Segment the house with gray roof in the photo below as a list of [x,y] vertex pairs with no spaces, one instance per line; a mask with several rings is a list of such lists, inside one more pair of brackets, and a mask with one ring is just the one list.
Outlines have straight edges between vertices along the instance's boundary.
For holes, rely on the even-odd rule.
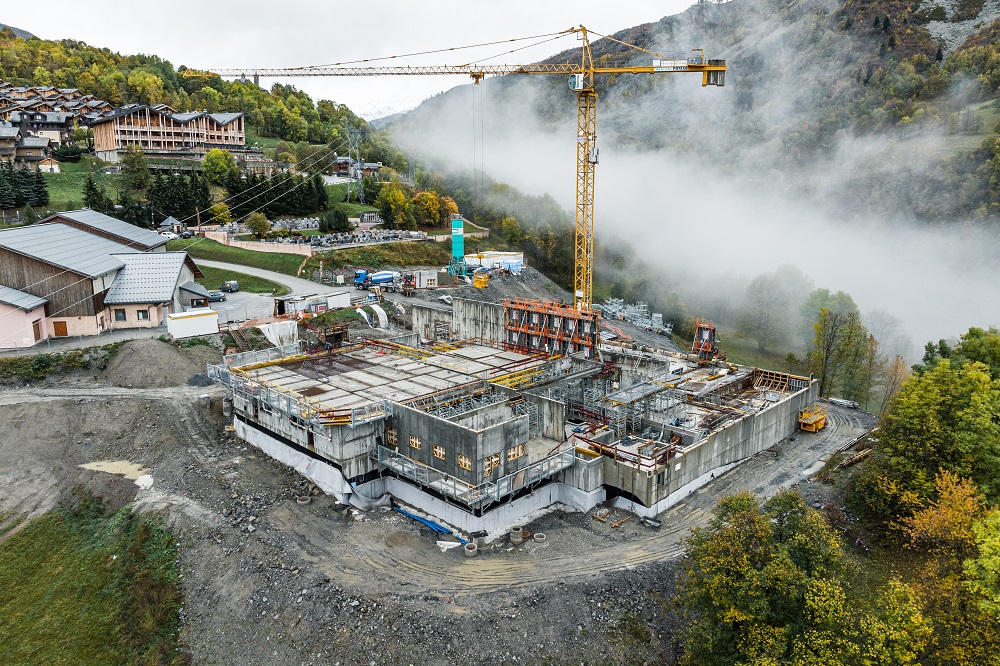
[[30,347],[47,337],[44,323],[45,315],[45,306],[49,300],[25,292],[0,285],[0,349],[19,348]]
[[41,222],[53,222],[67,225],[122,244],[128,247],[144,252],[165,252],[167,239],[156,233],[90,209],[85,208],[77,210],[59,212],[46,218]]
[[160,326],[167,312],[180,312],[192,306],[189,285],[193,285],[205,293],[207,300],[207,290],[193,281],[203,275],[192,259],[184,252],[146,252],[114,255],[124,263],[104,300],[109,313],[109,324],[112,329],[129,328],[150,328]]
[[[96,335],[112,329],[160,326],[167,313],[182,311],[186,300],[179,287],[201,277],[202,273],[185,252],[170,253],[139,234],[158,235],[120,222],[131,229],[120,228],[109,222],[73,211],[73,218],[86,220],[77,226],[51,219],[37,224],[0,230],[0,286],[13,304],[0,302],[8,310],[20,307],[17,303],[38,305],[28,297],[43,299],[42,315],[33,320],[25,331],[39,324],[39,338],[87,335]],[[7,332],[19,347],[28,336],[10,332],[0,322],[0,335]]]
[[48,138],[53,145],[59,145],[68,141],[74,128],[74,114],[69,112],[49,111],[24,109],[11,113],[9,119],[12,125],[19,126],[23,135],[28,135]]

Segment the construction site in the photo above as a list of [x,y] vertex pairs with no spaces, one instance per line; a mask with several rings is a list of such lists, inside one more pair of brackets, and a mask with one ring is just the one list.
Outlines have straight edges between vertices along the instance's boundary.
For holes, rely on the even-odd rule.
[[[608,500],[650,519],[718,475],[796,433],[802,410],[816,402],[817,382],[810,379],[662,349],[639,349],[598,342],[598,314],[540,301],[514,300],[493,304],[455,300],[449,325],[433,324],[438,334],[430,345],[419,345],[415,333],[392,340],[357,339],[342,347],[309,354],[304,343],[229,355],[221,364],[209,366],[208,376],[231,390],[235,434],[273,457],[299,470],[340,502],[368,509],[390,496],[468,535],[480,531],[495,536],[556,503],[585,512]],[[460,338],[450,332],[472,330],[501,332],[499,337]],[[421,307],[414,305],[416,327]],[[444,316],[436,306],[430,316]],[[468,310],[473,321],[461,320]]]
[[[530,298],[504,298],[502,302],[445,297],[432,304],[410,303],[408,329],[395,338],[356,338],[318,347],[299,342],[234,354],[208,369],[208,377],[227,388],[235,435],[300,472],[343,504],[365,509],[402,502],[419,513],[409,514],[455,536],[474,557],[478,547],[512,530],[516,542],[523,522],[558,504],[586,512],[608,501],[648,521],[718,475],[789,438],[799,427],[800,412],[816,402],[818,383],[810,378],[731,364],[719,357],[713,324],[699,321],[691,351],[636,345],[610,324],[602,338],[601,317],[656,334],[669,334],[672,327],[644,304],[610,298],[602,307],[593,303],[595,174],[598,160],[594,74],[614,74],[618,68],[594,66],[586,27],[565,31],[581,40],[580,64],[552,67],[516,66],[396,68],[334,67],[298,69],[296,75],[466,74],[477,84],[490,74],[569,74],[569,88],[577,98],[576,205],[572,303]],[[355,269],[354,288],[377,294],[407,291],[464,278],[476,288],[489,287],[488,264],[515,275],[523,270],[523,256],[465,255],[465,219],[454,213],[451,222],[452,259],[441,273],[403,281],[397,272]],[[695,48],[684,60],[653,60],[651,67],[621,69],[632,74],[698,73],[703,86],[724,86],[726,65]],[[384,311],[378,309],[383,330],[387,322]]]
[[[635,663],[638,646],[649,663],[677,663],[679,619],[664,609],[677,579],[672,565],[691,530],[708,524],[718,498],[744,490],[764,496],[795,486],[818,508],[833,495],[812,479],[832,456],[858,444],[871,426],[871,416],[849,406],[818,404],[814,378],[730,363],[718,347],[714,324],[698,319],[690,346],[669,338],[673,326],[643,303],[593,302],[597,74],[697,73],[706,87],[724,85],[726,65],[696,49],[684,60],[655,60],[646,67],[595,67],[583,27],[565,32],[582,39],[581,63],[411,68],[324,68],[333,74],[467,74],[477,83],[490,74],[567,74],[578,108],[574,273],[571,293],[504,252],[465,254],[461,219],[453,220],[451,263],[403,278],[392,271],[355,270],[352,284],[366,296],[312,291],[274,298],[274,315],[223,329],[199,341],[142,339],[124,343],[90,371],[15,383],[0,394],[0,447],[0,540],[80,491],[100,498],[106,508],[158,516],[176,538],[183,604],[179,639],[199,664],[386,664]],[[315,315],[354,308],[358,326],[315,324]],[[446,296],[411,297],[414,291],[439,287],[445,281],[469,280]],[[270,346],[253,349],[249,328],[260,328]],[[319,68],[297,68],[290,76],[316,75]]]

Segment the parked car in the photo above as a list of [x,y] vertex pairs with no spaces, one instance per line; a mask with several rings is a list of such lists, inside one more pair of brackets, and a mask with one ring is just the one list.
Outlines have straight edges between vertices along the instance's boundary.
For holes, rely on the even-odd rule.
[[160,234],[166,239],[171,240],[178,239],[179,237],[178,235],[172,232],[168,231],[165,231]]
[[238,281],[234,280],[230,280],[223,283],[219,290],[222,292],[230,292],[230,293],[239,291],[239,286]]
[[188,230],[184,231],[180,233],[180,238],[184,239],[188,239],[194,237],[194,233]]
[[217,302],[224,301],[228,298],[225,294],[220,291],[214,290],[209,291],[209,302]]

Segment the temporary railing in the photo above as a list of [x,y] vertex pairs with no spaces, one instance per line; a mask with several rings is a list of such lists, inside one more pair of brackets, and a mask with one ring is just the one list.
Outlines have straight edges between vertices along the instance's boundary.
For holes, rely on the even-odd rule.
[[666,444],[653,456],[649,456],[615,446],[606,444],[585,438],[577,434],[575,438],[589,446],[594,451],[618,461],[626,462],[634,466],[641,471],[654,472],[659,467],[665,465],[668,460],[676,456],[681,451],[678,447]]
[[353,428],[366,423],[384,419],[392,414],[391,403],[387,400],[375,400],[359,407],[338,409],[330,408],[321,402],[310,400],[291,390],[281,387],[271,385],[264,381],[255,379],[241,369],[237,372],[230,371],[228,367],[221,365],[208,365],[207,370],[208,377],[230,388],[234,394],[248,400],[254,400],[258,406],[266,411],[278,412],[286,416],[306,421],[316,426],[347,426]]
[[292,356],[298,356],[301,352],[304,344],[300,341],[283,346],[256,351],[241,352],[224,356],[224,363],[229,368],[241,368],[286,359]]
[[564,450],[531,464],[524,468],[500,478],[495,482],[485,482],[478,485],[474,485],[417,461],[384,446],[378,446],[371,456],[374,461],[404,477],[456,499],[470,506],[492,503],[512,494],[525,487],[551,477],[575,464],[576,457],[573,449]]

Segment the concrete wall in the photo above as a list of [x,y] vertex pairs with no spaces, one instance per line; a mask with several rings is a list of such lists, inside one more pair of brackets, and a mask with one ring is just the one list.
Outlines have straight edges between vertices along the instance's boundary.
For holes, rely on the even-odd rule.
[[[482,468],[482,460],[477,458],[477,445],[479,434],[456,423],[398,404],[393,406],[393,413],[385,426],[395,428],[399,453],[440,471],[451,475],[473,485],[480,483]],[[458,466],[458,453],[471,458],[471,470],[466,470]],[[446,449],[446,458],[442,460],[433,456],[433,448],[436,444]],[[410,446],[410,436],[420,439],[420,450]]]
[[48,332],[45,317],[44,305],[27,312],[26,311],[0,303],[0,349],[9,349],[30,347],[36,344],[32,323],[39,320],[41,339],[48,337]]
[[265,403],[234,394],[234,413],[265,428],[291,441],[298,446],[315,453],[338,465],[347,479],[355,479],[372,471],[375,467],[369,456],[378,440],[384,441],[384,423],[378,422],[358,425],[354,428],[344,426],[334,427],[316,427],[301,419],[295,418],[274,410]]
[[810,387],[794,394],[760,412],[730,424],[689,447],[685,447],[683,454],[669,460],[666,468],[654,473],[641,472],[626,464],[604,457],[604,483],[635,496],[643,504],[649,507],[668,499],[700,479],[703,484],[722,471],[785,439],[797,431],[799,410],[816,401],[819,383],[813,382]]
[[559,480],[584,492],[590,493],[603,487],[604,482],[603,467],[603,456],[587,457],[577,454],[576,462],[574,466],[567,469],[560,473]]
[[304,256],[312,256],[314,252],[312,247],[307,244],[291,244],[263,242],[230,240],[228,234],[224,232],[215,232],[207,231],[203,233],[205,237],[228,246],[260,252],[292,254]]
[[278,461],[290,466],[317,484],[324,492],[336,496],[339,501],[348,503],[353,491],[370,498],[389,493],[399,500],[432,516],[439,522],[468,533],[483,530],[494,538],[504,535],[512,526],[529,522],[559,504],[578,511],[588,511],[604,501],[606,497],[604,489],[598,486],[588,491],[560,482],[548,483],[529,495],[490,507],[480,516],[425,492],[403,480],[392,477],[380,478],[351,488],[348,482],[350,475],[292,448],[275,438],[245,424],[239,419],[234,419],[235,434]]
[[412,326],[413,333],[424,339],[430,340],[434,340],[435,321],[441,321],[452,324],[453,320],[452,308],[443,305],[419,304],[414,303],[411,308]]
[[501,304],[456,298],[453,302],[452,332],[461,339],[478,338],[500,341],[505,339],[504,330],[504,312]]
[[528,401],[537,405],[539,409],[542,425],[541,436],[561,442],[565,439],[566,405],[562,402],[541,396],[524,394]]
[[369,497],[387,492],[399,500],[432,516],[439,522],[467,533],[482,530],[488,532],[488,542],[506,534],[512,526],[525,524],[551,510],[558,503],[572,510],[588,511],[606,500],[604,488],[598,488],[591,492],[586,492],[562,483],[554,482],[546,484],[531,494],[487,509],[482,516],[477,516],[455,505],[423,492],[405,481],[390,476],[361,485],[357,489]]
[[[473,485],[477,485],[488,479],[494,480],[519,469],[527,464],[528,456],[507,461],[507,450],[528,441],[528,420],[526,416],[518,417],[478,429],[473,428],[400,405],[393,405],[393,413],[386,425],[396,429],[398,449],[400,453],[432,468],[451,475]],[[490,478],[485,476],[485,458],[496,454],[500,454],[500,465],[493,468]],[[471,471],[458,466],[458,454],[468,457],[471,462]],[[436,444],[445,448],[445,460],[433,456],[433,448]],[[420,448],[416,449],[410,445],[410,436],[420,439]]]

